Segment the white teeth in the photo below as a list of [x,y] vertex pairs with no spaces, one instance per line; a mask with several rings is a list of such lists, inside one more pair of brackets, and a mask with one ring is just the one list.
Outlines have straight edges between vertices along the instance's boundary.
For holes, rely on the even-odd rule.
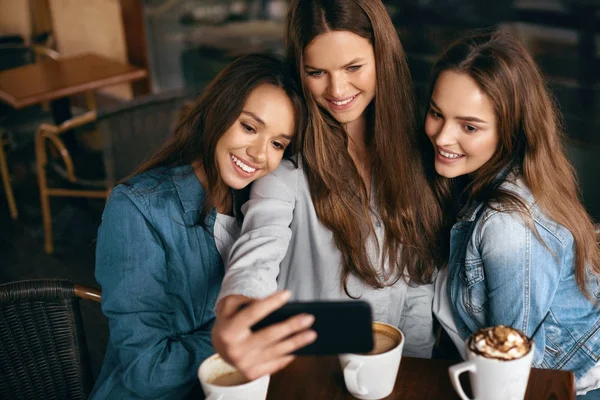
[[331,100],[331,102],[335,104],[335,105],[342,106],[347,104],[351,102],[356,96],[356,95],[346,100],[342,101],[335,101]]
[[450,153],[440,150],[442,149],[438,149],[439,153],[443,156],[447,158],[453,159],[458,158],[462,155],[458,154]]
[[246,172],[251,173],[255,172],[257,170],[247,165],[241,161],[236,157],[233,155],[231,155],[231,159],[233,160],[236,165]]

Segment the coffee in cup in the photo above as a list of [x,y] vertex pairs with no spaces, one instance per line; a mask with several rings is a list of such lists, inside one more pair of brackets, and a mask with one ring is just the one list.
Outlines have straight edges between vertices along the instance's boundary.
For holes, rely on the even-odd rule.
[[400,344],[402,340],[402,336],[397,334],[398,332],[389,328],[389,325],[379,324],[381,323],[375,323],[373,326],[373,349],[369,352],[363,354],[371,355],[375,355],[385,353],[391,350]]
[[207,400],[265,400],[270,379],[269,374],[252,381],[248,380],[242,373],[222,359],[219,354],[214,354],[205,360],[200,366],[198,370],[198,376],[203,390],[206,396]]
[[463,400],[470,400],[462,388],[459,377],[464,372],[469,372],[474,399],[499,400],[511,399],[512,400],[523,399],[525,395],[535,348],[534,342],[521,332],[514,328],[501,325],[493,327],[481,329],[469,337],[465,343],[466,352],[468,361],[449,367],[449,374],[453,387]]
[[341,366],[343,371],[346,387],[353,396],[360,399],[380,399],[388,396],[393,391],[398,373],[404,342],[404,336],[398,328],[381,322],[373,322],[373,337],[374,347],[369,353],[355,354],[343,354],[339,356]]
[[209,381],[210,384],[218,386],[236,386],[245,384],[250,382],[245,376],[238,371],[229,371],[231,372],[226,372],[220,375],[216,375],[213,379]]

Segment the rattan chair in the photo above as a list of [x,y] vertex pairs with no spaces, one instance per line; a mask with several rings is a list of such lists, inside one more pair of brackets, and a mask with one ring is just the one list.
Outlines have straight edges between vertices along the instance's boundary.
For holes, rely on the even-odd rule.
[[[36,134],[35,143],[36,159],[44,229],[44,250],[50,255],[54,251],[50,205],[50,197],[71,197],[106,198],[115,184],[132,173],[136,167],[159,148],[172,131],[184,105],[192,96],[187,92],[175,91],[141,97],[113,108],[88,112],[65,122],[59,126],[42,124]],[[71,130],[80,131],[94,127],[100,134],[104,149],[101,160],[102,166],[98,166],[102,171],[103,177],[85,177],[85,168],[81,167],[61,139],[61,134]],[[49,187],[47,173],[53,171],[58,179],[58,185],[64,181],[67,185]],[[48,151],[51,146],[60,157],[55,157]]]
[[30,280],[0,284],[0,396],[3,400],[18,399],[28,400],[43,399],[87,399],[93,385],[93,379],[79,305],[79,298],[100,302],[101,294],[99,290],[76,285],[66,280]]

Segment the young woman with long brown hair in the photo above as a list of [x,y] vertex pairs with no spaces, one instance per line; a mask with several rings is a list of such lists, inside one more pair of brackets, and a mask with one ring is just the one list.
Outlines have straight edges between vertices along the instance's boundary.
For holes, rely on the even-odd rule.
[[196,373],[199,364],[214,351],[210,341],[210,334],[214,319],[213,309],[223,276],[223,262],[240,229],[235,211],[245,199],[243,189],[254,180],[274,170],[284,156],[292,155],[305,126],[305,108],[295,84],[287,75],[282,61],[274,56],[250,55],[236,60],[218,75],[184,117],[172,137],[159,152],[137,170],[132,177],[113,189],[106,205],[99,230],[96,254],[96,278],[102,289],[102,309],[109,320],[110,335],[103,366],[91,396],[95,399],[154,398],[183,398],[199,386]]
[[431,304],[433,294],[432,277],[441,260],[436,251],[438,229],[441,224],[441,214],[434,195],[427,182],[418,149],[412,81],[400,40],[381,0],[302,0],[290,2],[287,19],[287,55],[302,86],[309,112],[309,123],[298,167],[286,161],[273,173],[253,184],[249,202],[244,206],[245,218],[241,236],[232,249],[220,298],[213,338],[216,349],[250,378],[275,371],[291,361],[290,351],[315,338],[311,331],[303,331],[312,321],[308,318],[303,326],[281,325],[254,334],[249,330],[252,323],[282,303],[274,301],[267,307],[256,301],[247,309],[237,312],[238,308],[250,298],[260,298],[280,289],[289,289],[295,300],[362,298],[371,304],[375,319],[401,327],[406,337],[405,354],[430,357],[433,344]]
[[425,121],[425,131],[433,145],[431,157],[438,175],[433,186],[444,207],[450,229],[448,271],[442,271],[436,285],[440,292],[433,309],[462,351],[464,339],[484,326],[505,325],[519,329],[535,341],[534,367],[574,370],[580,393],[600,387],[600,368],[595,366],[600,358],[600,257],[592,222],[580,201],[574,172],[564,153],[560,115],[532,57],[514,37],[498,31],[486,31],[465,36],[450,46],[434,66],[429,108]]

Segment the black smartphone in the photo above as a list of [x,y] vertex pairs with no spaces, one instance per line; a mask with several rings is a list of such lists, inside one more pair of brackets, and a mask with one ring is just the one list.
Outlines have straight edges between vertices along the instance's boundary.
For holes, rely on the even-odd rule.
[[293,353],[297,355],[328,355],[346,353],[365,353],[371,351],[373,347],[373,340],[372,325],[373,321],[371,307],[366,301],[356,301],[323,301],[301,302],[289,302],[253,326],[251,330],[255,331],[273,324],[284,321],[293,316],[304,313],[313,315],[316,319],[310,329],[317,332],[317,340]]

